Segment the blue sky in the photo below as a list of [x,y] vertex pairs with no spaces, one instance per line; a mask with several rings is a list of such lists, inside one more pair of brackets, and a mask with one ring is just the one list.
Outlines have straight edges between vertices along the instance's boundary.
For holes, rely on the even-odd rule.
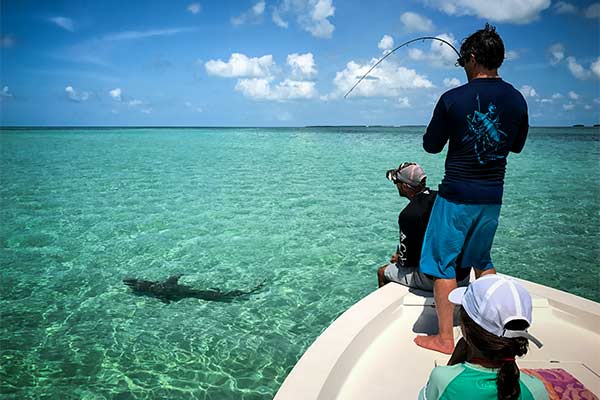
[[499,74],[525,94],[530,110],[530,124],[538,126],[600,123],[600,2],[588,1],[518,0],[408,0],[404,1],[312,0],[199,1],[1,1],[0,111],[2,125],[112,125],[279,126],[374,124],[393,125],[427,124],[440,93],[466,81],[463,70],[454,66],[455,56],[451,49],[430,42],[416,43],[393,54],[345,100],[343,95],[370,65],[392,47],[417,36],[434,35],[448,39],[458,47],[462,39],[488,22],[496,26],[505,43],[507,57]]

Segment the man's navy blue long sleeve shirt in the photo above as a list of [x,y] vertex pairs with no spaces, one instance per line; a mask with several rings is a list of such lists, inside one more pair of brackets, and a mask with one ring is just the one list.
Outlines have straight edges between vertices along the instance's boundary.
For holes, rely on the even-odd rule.
[[482,204],[501,204],[507,155],[511,151],[519,154],[523,148],[528,134],[528,118],[527,105],[521,93],[500,78],[480,78],[444,93],[435,108],[431,121],[423,138],[423,148],[430,153],[440,153],[449,141],[445,167],[445,175],[439,187],[439,195],[448,200],[459,203]]

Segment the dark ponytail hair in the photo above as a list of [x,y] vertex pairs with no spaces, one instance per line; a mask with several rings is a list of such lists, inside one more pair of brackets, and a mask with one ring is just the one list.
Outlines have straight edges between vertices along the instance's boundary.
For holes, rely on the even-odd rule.
[[[521,391],[519,380],[520,376],[520,371],[514,359],[517,355],[519,357],[526,354],[528,349],[528,339],[519,337],[515,338],[507,338],[499,337],[486,331],[473,321],[462,307],[460,309],[460,320],[463,336],[467,344],[477,349],[484,357],[487,360],[500,363],[501,366],[498,372],[497,380],[498,400],[515,400],[519,398]],[[528,323],[523,320],[516,320],[508,322],[505,329],[518,330],[522,330],[528,328]]]

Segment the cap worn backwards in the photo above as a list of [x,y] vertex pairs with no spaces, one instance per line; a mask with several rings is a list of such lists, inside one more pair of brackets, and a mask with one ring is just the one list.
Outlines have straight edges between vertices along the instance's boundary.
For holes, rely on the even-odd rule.
[[504,327],[513,320],[525,320],[530,327],[532,320],[532,302],[531,297],[525,288],[516,281],[494,274],[482,276],[467,287],[454,289],[448,296],[450,302],[462,306],[471,319],[488,332],[500,337],[512,338],[517,337],[523,337],[529,339],[538,347],[542,347],[542,343],[525,330],[509,330]]

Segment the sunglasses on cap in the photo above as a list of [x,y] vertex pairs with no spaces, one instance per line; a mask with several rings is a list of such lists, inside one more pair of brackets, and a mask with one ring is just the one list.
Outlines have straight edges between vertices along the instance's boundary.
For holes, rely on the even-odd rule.
[[386,178],[396,184],[397,183],[405,183],[399,176],[400,171],[410,166],[417,165],[415,162],[403,162],[398,168],[389,170],[386,173]]

